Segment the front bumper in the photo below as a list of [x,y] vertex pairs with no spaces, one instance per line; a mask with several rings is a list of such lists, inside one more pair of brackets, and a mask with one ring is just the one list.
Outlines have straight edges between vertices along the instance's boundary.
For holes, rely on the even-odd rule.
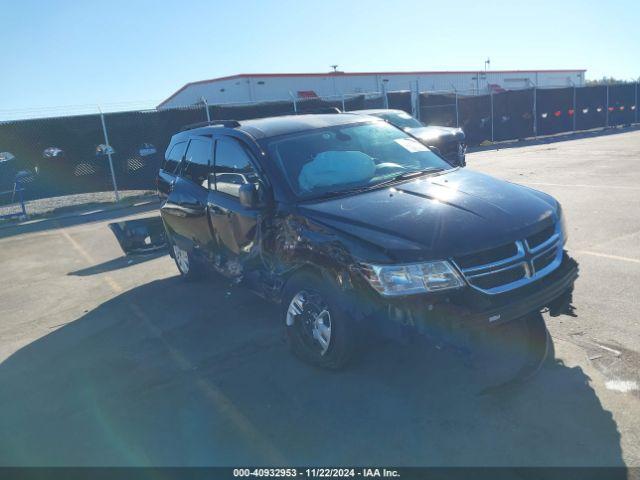
[[574,283],[578,276],[578,265],[565,251],[561,265],[557,269],[535,282],[507,293],[496,295],[487,295],[468,287],[450,294],[424,295],[386,299],[376,296],[374,308],[360,308],[360,312],[371,312],[366,315],[368,321],[380,322],[381,331],[391,333],[393,337],[400,332],[416,331],[420,333],[430,335],[434,332],[449,336],[452,331],[468,331],[491,328],[522,317],[528,314],[548,308],[552,315],[562,314],[570,306]]

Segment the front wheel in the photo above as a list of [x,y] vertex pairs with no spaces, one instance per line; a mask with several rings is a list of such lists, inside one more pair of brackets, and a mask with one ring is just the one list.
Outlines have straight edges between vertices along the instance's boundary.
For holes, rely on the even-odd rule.
[[327,369],[337,370],[345,367],[353,357],[356,349],[356,334],[353,322],[338,305],[339,293],[329,280],[323,279],[319,275],[303,272],[290,279],[285,288],[283,299],[286,338],[290,349],[297,356],[306,362]]

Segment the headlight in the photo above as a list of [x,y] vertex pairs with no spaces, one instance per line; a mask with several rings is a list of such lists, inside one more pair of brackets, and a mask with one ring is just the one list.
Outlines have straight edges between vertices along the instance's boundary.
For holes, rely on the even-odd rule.
[[464,283],[462,279],[452,266],[446,261],[435,261],[415,264],[387,265],[361,264],[363,274],[371,286],[379,293],[384,296],[391,296],[433,292],[462,287]]

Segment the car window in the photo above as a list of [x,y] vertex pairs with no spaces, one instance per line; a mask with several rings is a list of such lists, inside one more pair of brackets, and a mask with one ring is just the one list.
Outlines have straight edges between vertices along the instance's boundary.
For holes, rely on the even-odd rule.
[[181,161],[184,155],[187,146],[187,142],[179,142],[174,145],[168,153],[162,166],[162,169],[170,173],[175,173],[177,167]]
[[237,141],[230,138],[218,140],[216,147],[214,179],[217,191],[233,196],[238,197],[240,186],[247,183],[255,183],[258,179],[256,172],[251,162],[250,155],[242,145]]
[[446,170],[452,167],[421,143],[400,129],[380,120],[368,123],[350,124],[335,127],[321,128],[274,138],[265,142],[268,150],[285,175],[294,192],[301,198],[309,198],[326,193],[343,191],[375,185],[408,173],[426,170]]
[[182,176],[205,188],[209,188],[208,179],[211,161],[211,141],[203,139],[192,139],[189,144],[185,157],[184,164],[182,171]]
[[378,116],[388,121],[394,125],[401,128],[419,128],[423,126],[419,121],[410,115],[404,112],[392,112],[388,113],[375,114]]

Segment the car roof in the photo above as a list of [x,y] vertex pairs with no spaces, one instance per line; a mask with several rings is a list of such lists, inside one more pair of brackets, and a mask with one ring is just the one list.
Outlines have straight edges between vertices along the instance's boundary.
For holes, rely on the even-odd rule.
[[359,120],[357,115],[342,114],[313,114],[291,115],[248,120],[241,121],[238,130],[242,130],[257,139],[272,137],[308,130],[348,124],[357,123]]
[[350,112],[351,113],[362,114],[372,115],[388,113],[407,113],[403,110],[397,109],[366,109],[362,110],[355,110]]
[[[188,136],[199,135],[209,136],[213,133],[232,130],[244,132],[255,139],[262,139],[287,134],[327,127],[358,123],[368,119],[364,116],[341,113],[339,114],[312,114],[290,115],[247,120],[236,122],[235,126],[216,125],[200,126],[190,129],[186,129],[173,136],[174,140],[181,140]],[[375,119],[372,117],[368,117],[370,121]]]

